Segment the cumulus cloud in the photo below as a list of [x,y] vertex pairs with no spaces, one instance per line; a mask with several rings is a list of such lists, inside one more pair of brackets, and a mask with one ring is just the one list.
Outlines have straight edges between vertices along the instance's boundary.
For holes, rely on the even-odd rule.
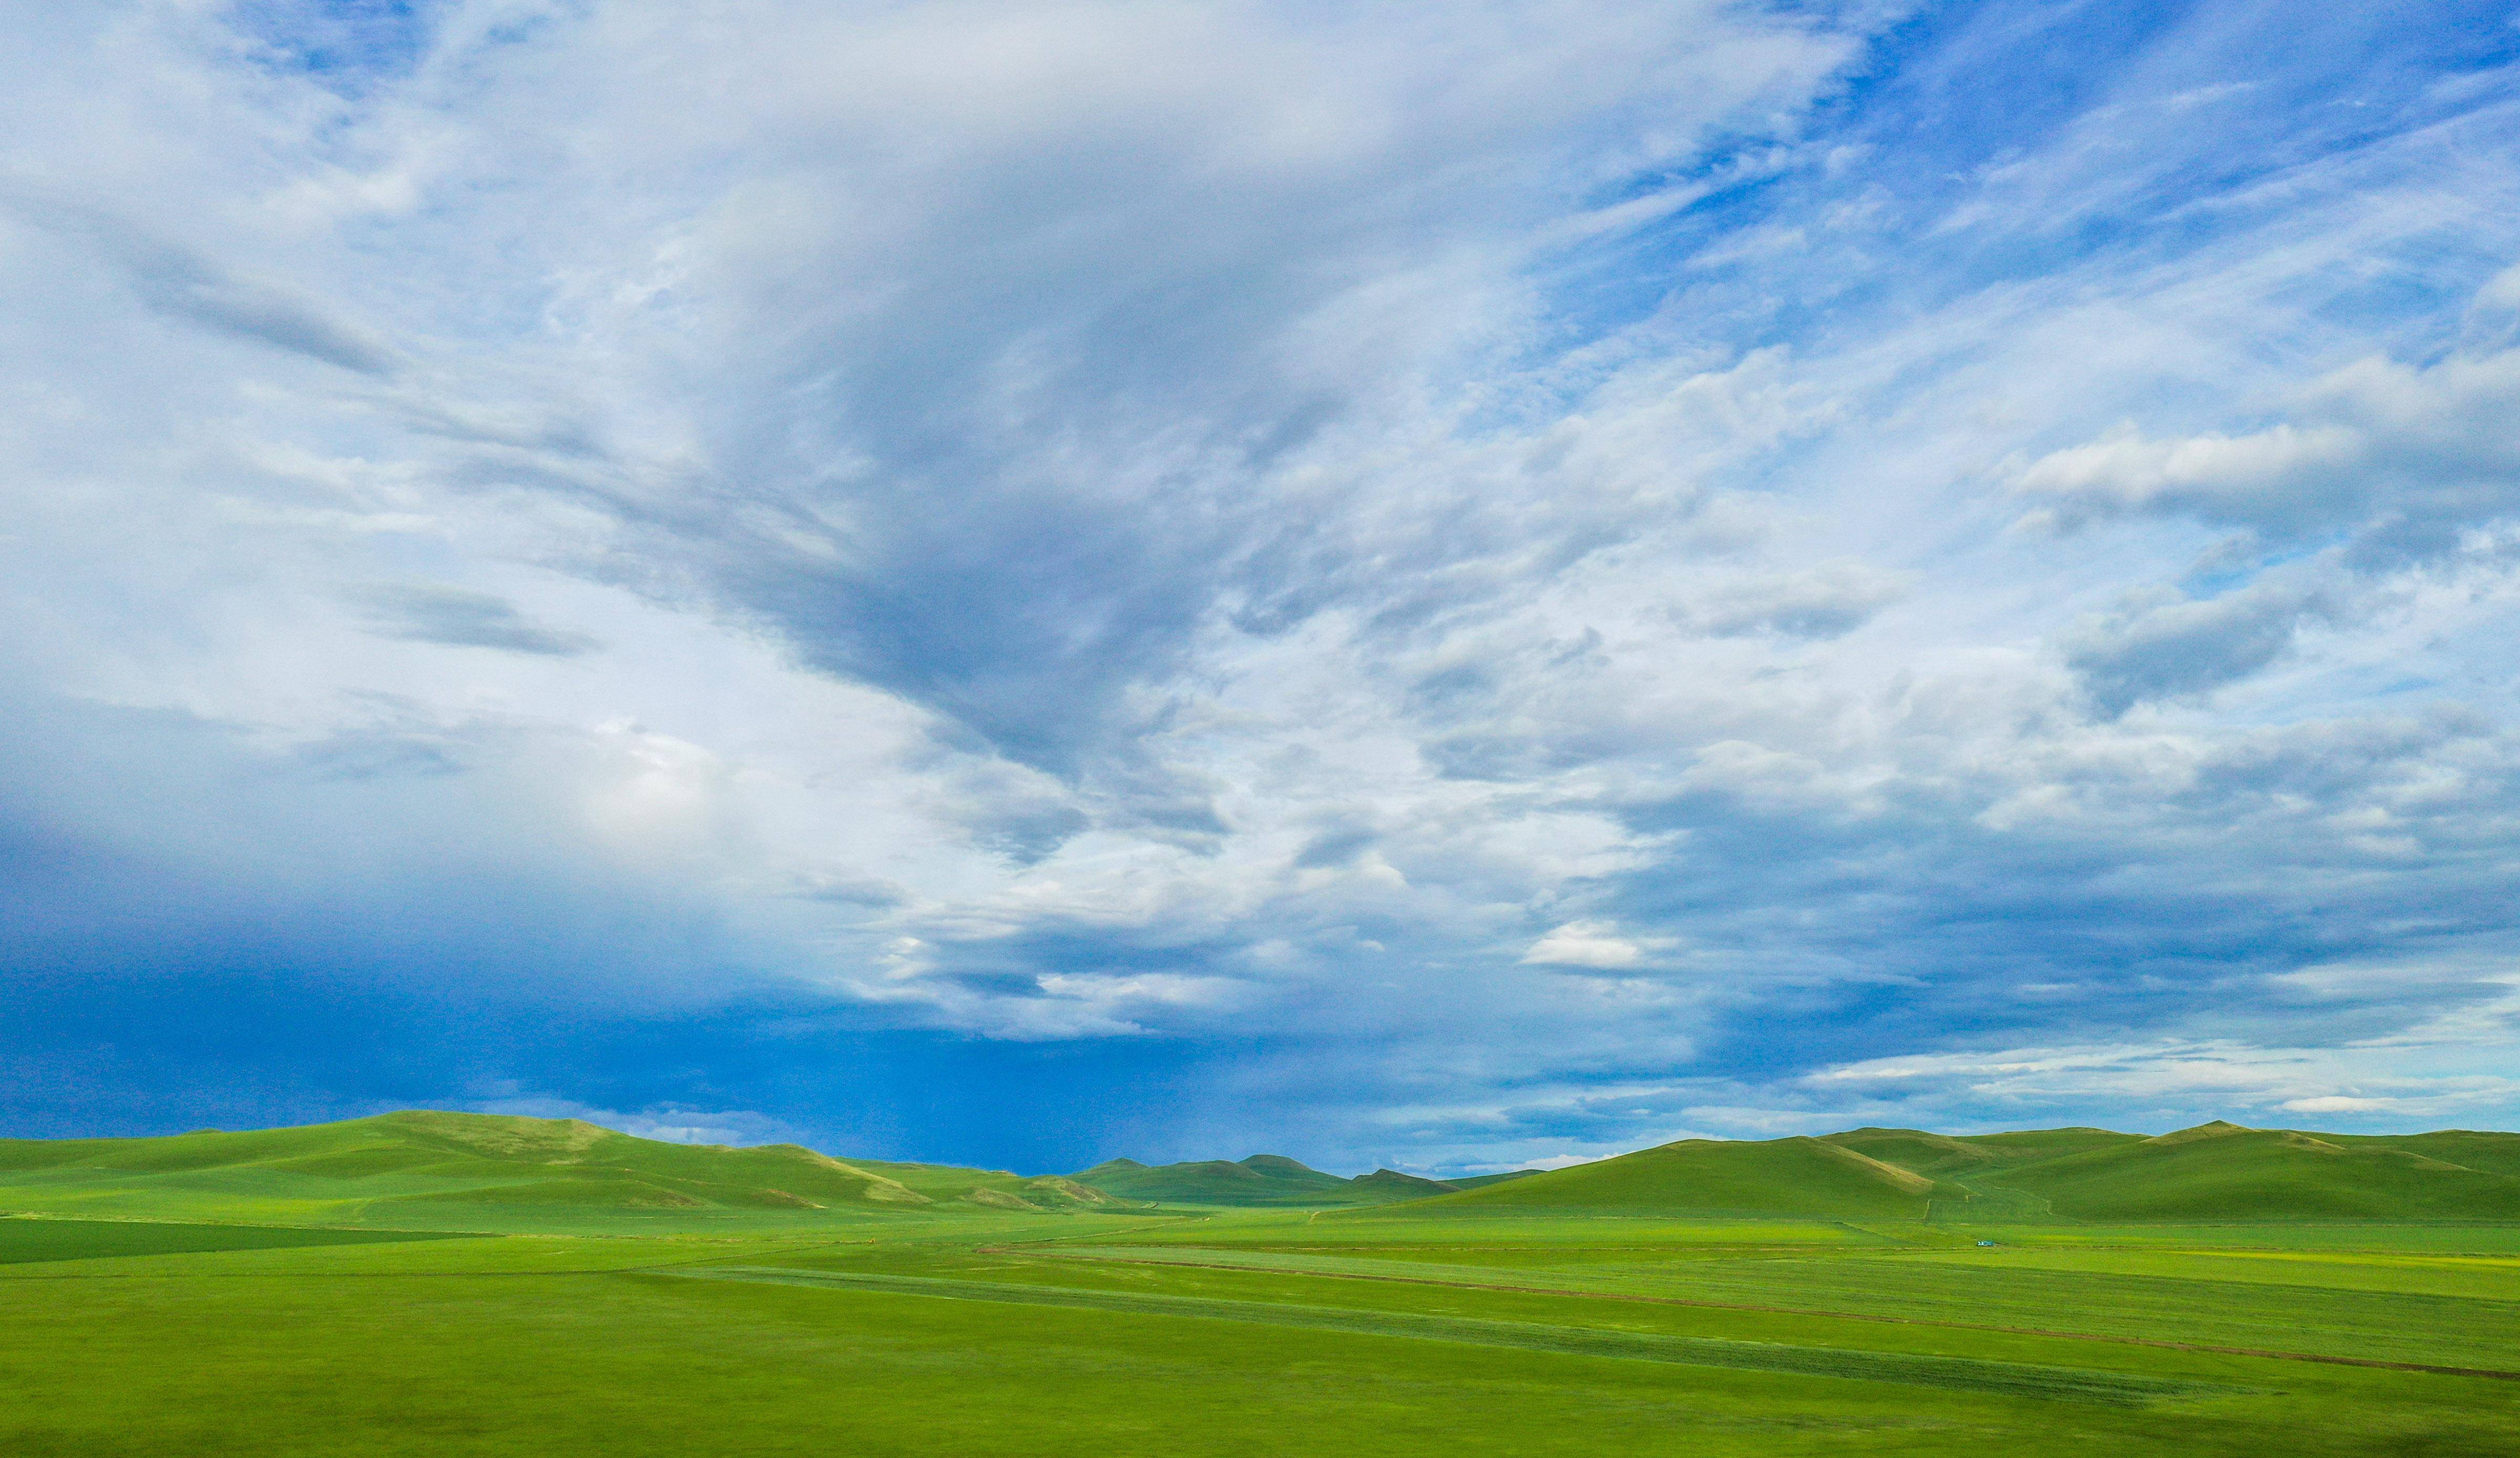
[[[2520,408],[2520,349],[2450,357],[2416,367],[2383,356],[2365,357],[2303,387],[2292,409],[2301,417],[2241,436],[2217,433],[2156,440],[2123,427],[2098,441],[2049,453],[2022,468],[2015,484],[2023,493],[2056,500],[2049,516],[2070,524],[2108,514],[2146,512],[2250,526],[2279,537],[2296,538],[2354,524],[2372,540],[2415,539],[2437,551],[2455,542],[2458,531],[2504,518],[2520,508],[2520,447],[2488,423]],[[2499,282],[2489,282],[2478,299],[2490,298]]]
[[1611,969],[1632,968],[1644,961],[1648,947],[1634,939],[1617,934],[1615,926],[1581,920],[1560,926],[1531,944],[1520,960],[1527,964]]
[[2093,443],[2053,452],[2028,465],[2017,479],[2022,492],[2061,499],[2071,521],[2105,512],[2185,511],[2222,520],[2288,524],[2294,519],[2351,507],[2350,496],[2363,475],[2364,443],[2358,433],[2339,425],[2301,430],[2287,422],[2246,436],[2209,435],[2155,441],[2126,427]]

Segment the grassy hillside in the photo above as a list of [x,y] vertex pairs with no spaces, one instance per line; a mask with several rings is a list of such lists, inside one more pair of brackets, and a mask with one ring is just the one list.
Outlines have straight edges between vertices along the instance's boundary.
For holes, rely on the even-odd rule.
[[2057,1215],[2084,1220],[2520,1220],[2520,1177],[2439,1156],[2455,1154],[2485,1164],[2510,1160],[2520,1135],[2439,1135],[2372,1139],[2249,1128],[2219,1121],[2166,1135],[2112,1145],[1982,1175],[1987,1186],[2024,1191],[2045,1200]]
[[2351,1148],[2369,1147],[2396,1149],[2486,1172],[2520,1177],[2520,1134],[2464,1130],[2447,1130],[2411,1135],[2360,1136],[2323,1134],[2317,1137]]
[[2074,1126],[2050,1129],[2015,1131],[1958,1137],[1960,1142],[1996,1155],[2004,1163],[2023,1163],[2123,1146],[2140,1141],[2145,1136],[2085,1126]]
[[587,1218],[717,1228],[975,1213],[1128,1213],[1160,1205],[1261,1209],[1403,1208],[1431,1214],[1703,1215],[1956,1223],[2520,1220],[2520,1135],[2464,1131],[2397,1136],[2325,1135],[2217,1123],[2155,1138],[2080,1128],[1961,1137],[1877,1126],[1819,1137],[1740,1142],[1690,1140],[1555,1171],[1440,1182],[1384,1169],[1349,1180],[1278,1156],[1153,1166],[1119,1160],[1068,1177],[832,1158],[797,1146],[694,1147],[635,1138],[581,1121],[418,1112],[300,1128],[119,1140],[0,1141],[0,1209],[67,1216],[448,1230],[559,1229]]
[[1912,1129],[1868,1127],[1821,1137],[1823,1142],[1930,1178],[1951,1174],[1964,1174],[1992,1168],[2007,1162],[2003,1155],[1959,1138]]
[[1124,1200],[1236,1207],[1336,1207],[1390,1204],[1451,1193],[1461,1187],[1386,1169],[1350,1179],[1317,1170],[1282,1156],[1258,1155],[1237,1162],[1213,1161],[1150,1166],[1125,1159],[1107,1162],[1070,1177],[1079,1185]]
[[1060,1175],[1023,1176],[1007,1171],[989,1171],[947,1165],[856,1160],[848,1162],[855,1167],[892,1180],[933,1202],[957,1202],[991,1207],[1016,1209],[1123,1211],[1135,1207],[1135,1202],[1114,1196]]
[[1380,1168],[1369,1174],[1357,1177],[1349,1183],[1352,1191],[1399,1201],[1411,1201],[1454,1192],[1462,1188],[1461,1184],[1416,1176],[1385,1168]]
[[0,1140],[0,1190],[46,1197],[28,1207],[113,1210],[136,1200],[174,1211],[213,1209],[332,1223],[441,1225],[473,1212],[657,1214],[709,1212],[906,1211],[954,1203],[1017,1209],[1112,1207],[1112,1198],[1064,1180],[928,1165],[851,1163],[793,1145],[742,1148],[680,1145],[637,1138],[582,1121],[413,1111],[338,1123],[244,1133],[203,1132],[159,1138],[60,1141]]
[[1583,1210],[1623,1213],[1733,1213],[1849,1219],[1922,1219],[1938,1187],[1934,1179],[1839,1145],[1812,1137],[1753,1142],[1688,1140],[1612,1159],[1434,1198],[1412,1207],[1428,1211],[1494,1211]]

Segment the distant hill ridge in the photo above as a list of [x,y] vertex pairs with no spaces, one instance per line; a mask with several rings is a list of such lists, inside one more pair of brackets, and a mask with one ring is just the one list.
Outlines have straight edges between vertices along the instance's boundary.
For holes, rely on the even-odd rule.
[[237,1133],[210,1131],[149,1139],[0,1140],[0,1174],[110,1186],[119,1177],[199,1193],[322,1200],[372,1220],[399,1211],[418,1216],[469,1207],[548,1207],[622,1212],[734,1210],[907,1209],[956,1202],[1010,1209],[1110,1208],[1122,1202],[1070,1180],[939,1166],[842,1161],[790,1143],[756,1147],[696,1146],[642,1139],[581,1120],[414,1111],[328,1124]]
[[2504,1220],[2520,1218],[2520,1135],[2465,1133],[2396,1136],[2348,1136],[2247,1127],[2219,1120],[2148,1139],[2135,1139],[1998,1171],[1979,1183],[2028,1192],[2067,1218],[2114,1221],[2272,1219],[2439,1219]]
[[288,1220],[442,1228],[520,1227],[534,1210],[580,1216],[899,1215],[979,1208],[1012,1212],[1141,1211],[1176,1207],[1328,1209],[1351,1213],[1701,1215],[1867,1221],[2242,1222],[2299,1220],[2520,1221],[2520,1134],[2455,1129],[2409,1135],[2338,1135],[2213,1122],[2153,1137],[2085,1127],[1958,1136],[1883,1126],[1761,1141],[1688,1139],[1567,1168],[1443,1180],[1384,1169],[1347,1179],[1277,1154],[1151,1166],[1122,1158],[1065,1177],[836,1158],[791,1144],[742,1148],[672,1144],[630,1136],[580,1120],[417,1111],[296,1128],[133,1139],[0,1140],[0,1210],[163,1209]]
[[1964,1137],[1874,1126],[1824,1136],[1757,1141],[1687,1140],[1497,1186],[1428,1199],[1415,1209],[1574,1210],[1640,1213],[1786,1215],[1845,1219],[2062,1219],[2122,1222],[2306,1220],[2520,1220],[2520,1134],[2452,1131],[2402,1136],[2352,1136],[2258,1129],[2219,1120],[2154,1137],[2082,1127]]
[[1072,1176],[1078,1182],[1118,1198],[1172,1204],[1255,1207],[1313,1207],[1390,1204],[1462,1191],[1466,1184],[1423,1178],[1384,1168],[1351,1179],[1320,1171],[1284,1156],[1255,1155],[1237,1162],[1209,1161],[1151,1166],[1124,1159],[1109,1161]]

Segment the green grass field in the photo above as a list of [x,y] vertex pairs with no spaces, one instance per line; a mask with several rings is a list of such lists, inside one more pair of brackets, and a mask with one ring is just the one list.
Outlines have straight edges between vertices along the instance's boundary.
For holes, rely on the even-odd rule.
[[[1,1146],[0,1448],[15,1454],[1572,1453],[2520,1454],[2520,1223],[2490,1207],[2500,1135],[2465,1146],[2342,1145],[2347,1155],[2217,1132],[2174,1143],[2072,1136],[1965,1153],[1885,1131],[1762,1145],[1689,1146],[1392,1205],[1331,1191],[1324,1206],[1133,1203],[1011,1174],[650,1144],[574,1125],[429,1114],[283,1132]],[[2154,1185],[2161,1218],[2095,1219],[2059,1211],[2136,1199],[2110,1178]],[[2042,1212],[2021,1223],[1962,1223],[1971,1208]],[[2321,1216],[2340,1201],[2388,1219]]]

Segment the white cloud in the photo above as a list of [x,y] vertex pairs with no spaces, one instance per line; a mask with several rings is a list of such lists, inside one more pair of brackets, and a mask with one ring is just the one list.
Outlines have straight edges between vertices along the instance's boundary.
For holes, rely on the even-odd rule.
[[2505,1117],[2520,1100],[2520,1080],[2508,1076],[2495,1058],[2467,1056],[2451,1044],[2429,1044],[2426,1057],[2408,1058],[2406,1050],[2353,1042],[2340,1046],[2290,1046],[2237,1041],[2165,1039],[2141,1043],[2035,1047],[1868,1060],[1816,1071],[1804,1081],[1814,1089],[1894,1101],[1909,1117],[1933,1118],[1966,1107],[1998,1120],[2035,1118],[2046,1109],[2099,1105],[2129,1111],[2126,1116],[2152,1131],[2217,1116],[2264,1124],[2294,1115],[2384,1116],[2415,1120],[2479,1122]]
[[2286,423],[2244,437],[2210,434],[2175,440],[2148,440],[2127,427],[2094,443],[2058,450],[2032,463],[2021,472],[2016,485],[2024,492],[2065,498],[2090,508],[2197,507],[2219,515],[2244,517],[2260,511],[2296,504],[2325,479],[2358,466],[2363,443],[2354,431],[2332,426],[2302,431]]
[[[1580,920],[1564,924],[1532,943],[1519,960],[1526,964],[1613,969],[1633,968],[1647,959],[1648,943],[1617,934],[1614,925]],[[1668,940],[1657,940],[1651,944],[1669,946]]]

